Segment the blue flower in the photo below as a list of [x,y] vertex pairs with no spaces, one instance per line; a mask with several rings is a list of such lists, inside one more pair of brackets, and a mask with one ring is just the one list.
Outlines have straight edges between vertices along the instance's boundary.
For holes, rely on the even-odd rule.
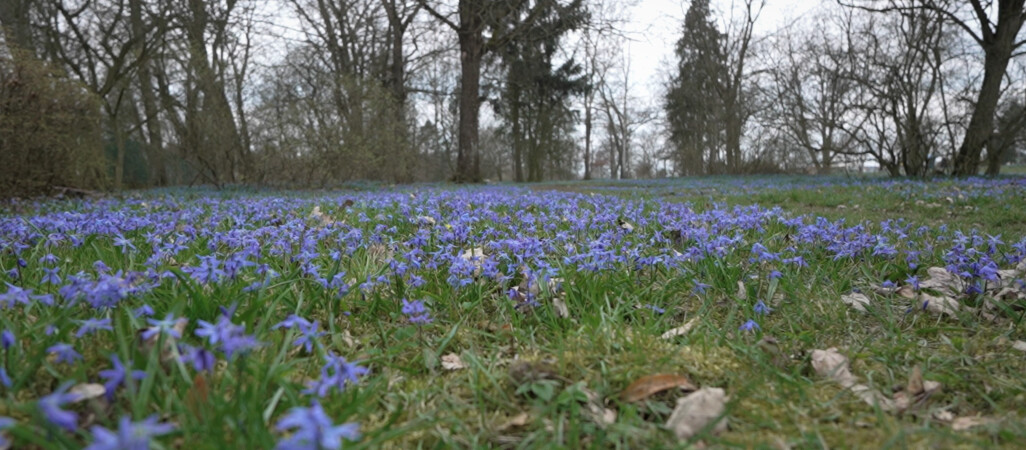
[[213,372],[216,362],[216,358],[213,353],[204,348],[185,345],[180,345],[179,349],[181,361],[191,363],[196,371],[208,371]]
[[128,416],[122,416],[119,420],[118,430],[112,431],[100,426],[93,426],[91,430],[93,437],[93,442],[84,450],[145,450],[150,448],[150,441],[153,437],[167,434],[174,430],[174,425],[157,423],[157,416],[151,416],[140,422],[132,422]]
[[66,393],[73,382],[64,382],[57,390],[50,394],[39,399],[38,403],[38,407],[47,421],[54,425],[72,432],[77,429],[77,414],[73,412],[60,409],[64,404],[78,400],[78,394]]
[[752,332],[762,328],[753,320],[750,319],[739,327],[739,331]]
[[432,320],[427,309],[422,300],[418,300],[410,301],[403,299],[402,313],[407,316],[411,323],[420,324],[424,324],[432,322]]
[[4,329],[0,335],[0,345],[5,351],[10,349],[16,342],[15,335],[10,330]]
[[227,316],[221,315],[216,323],[210,323],[202,320],[198,321],[201,327],[194,331],[195,335],[207,338],[209,343],[213,345],[220,343],[220,349],[230,359],[234,353],[243,352],[257,348],[261,344],[254,336],[245,334],[245,326],[233,324]]
[[113,331],[113,327],[111,325],[111,320],[108,318],[101,319],[89,319],[77,321],[82,325],[77,331],[75,335],[76,338],[81,338],[82,336],[96,332],[100,330],[104,330]]
[[754,313],[762,315],[768,315],[773,309],[769,307],[760,299],[754,306]]
[[357,363],[348,363],[344,357],[338,356],[329,351],[325,357],[326,364],[322,367],[321,378],[311,385],[304,393],[314,393],[319,397],[325,397],[333,387],[342,392],[345,388],[347,383],[356,383],[359,376],[368,372],[367,368],[357,365]]
[[149,340],[159,333],[169,335],[176,339],[181,338],[181,334],[175,327],[179,320],[184,320],[182,319],[175,319],[173,313],[168,313],[163,320],[147,319],[147,321],[151,326],[151,327],[142,332],[140,336],[145,340]]
[[292,431],[290,435],[278,442],[276,449],[281,450],[302,450],[339,449],[342,445],[342,439],[353,441],[360,439],[359,426],[355,423],[351,423],[335,426],[318,402],[314,400],[309,408],[299,407],[293,408],[282,418],[278,422],[275,427],[279,431]]
[[47,353],[54,353],[57,355],[56,362],[59,363],[74,364],[78,360],[82,360],[82,355],[77,352],[70,344],[62,343],[58,343],[47,348]]
[[0,385],[2,385],[6,388],[10,388],[12,385],[12,381],[9,376],[5,368],[0,365]]
[[[10,417],[0,416],[0,431],[10,428],[14,426],[16,422]],[[4,438],[2,434],[0,434],[0,448],[6,448],[10,447],[10,442]]]
[[[107,380],[104,384],[106,392],[106,396],[109,401],[113,401],[116,389],[128,378],[129,372],[116,354],[111,354],[110,357],[113,365],[112,369],[103,370],[99,372],[99,376]],[[139,370],[132,370],[130,376],[134,379],[138,380],[146,377],[146,372]]]

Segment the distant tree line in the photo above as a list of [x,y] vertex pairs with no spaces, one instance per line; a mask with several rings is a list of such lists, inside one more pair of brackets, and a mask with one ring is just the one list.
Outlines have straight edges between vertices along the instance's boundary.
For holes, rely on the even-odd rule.
[[1023,1],[871,0],[844,0],[818,9],[771,34],[758,37],[751,31],[766,1],[744,0],[724,28],[708,0],[695,0],[690,3],[676,49],[677,65],[663,99],[670,144],[665,157],[673,161],[679,174],[737,174],[771,170],[796,170],[803,167],[822,173],[838,167],[856,168],[869,161],[891,175],[922,176],[938,173],[966,176],[977,174],[982,166],[990,176],[999,173],[1001,165],[1023,153],[1026,124],[1026,66],[1016,59],[1025,44],[1020,35],[1026,14]]
[[139,0],[3,0],[0,9],[0,143],[6,172],[0,183],[6,195],[45,193],[55,187],[94,189],[177,185],[254,183],[284,186],[330,186],[354,180],[394,182],[618,178],[813,170],[819,172],[871,162],[893,175],[922,176],[944,170],[951,174],[999,173],[1001,164],[1022,154],[1026,121],[1026,69],[1021,60],[1024,1],[844,0],[769,33],[756,33],[763,0],[742,0],[731,10],[718,10],[707,0],[692,0],[684,19],[661,105],[644,101],[630,66],[630,36],[625,34],[625,6],[616,1],[548,0],[188,0],[165,2]]

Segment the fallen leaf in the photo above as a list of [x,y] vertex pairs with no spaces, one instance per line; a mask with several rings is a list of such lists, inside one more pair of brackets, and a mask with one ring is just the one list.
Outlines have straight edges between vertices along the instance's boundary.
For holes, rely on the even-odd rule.
[[987,425],[993,421],[992,419],[978,416],[972,416],[970,417],[960,417],[953,420],[951,426],[954,431],[962,431],[979,426]]
[[939,410],[932,413],[933,419],[943,422],[947,422],[949,423],[956,419],[956,416],[948,410]]
[[102,396],[107,392],[103,385],[94,383],[82,383],[74,386],[69,389],[68,393],[73,394],[77,396],[73,402],[74,403],[93,399]]
[[1026,352],[1026,341],[1025,341],[1018,340],[1013,343],[1012,347],[1013,349],[1021,351]]
[[934,296],[926,293],[920,292],[920,302],[925,305],[926,310],[934,314],[948,315],[953,316],[958,312],[960,305],[958,301],[952,298],[944,296]]
[[568,308],[564,301],[559,297],[554,297],[552,300],[553,306],[556,311],[557,315],[562,318],[569,318],[570,316]]
[[202,417],[205,410],[209,395],[209,390],[204,373],[201,372],[196,374],[191,385],[187,391],[185,403],[188,409],[192,412],[195,417]]
[[728,421],[725,415],[726,403],[729,399],[722,388],[702,388],[678,400],[675,408],[665,426],[674,432],[678,439],[683,440],[689,439],[712,423],[716,422],[712,429],[713,434],[726,430]]
[[454,353],[449,353],[441,357],[441,365],[443,369],[452,371],[464,369],[468,367],[462,360],[460,356]]
[[663,333],[661,336],[662,339],[671,339],[675,337],[684,335],[688,333],[697,323],[697,318],[693,318],[682,325],[682,326],[671,329]]
[[904,285],[899,288],[895,291],[897,295],[907,299],[912,299],[916,297],[915,291],[912,286],[908,285]]
[[842,295],[841,298],[842,302],[850,306],[856,310],[860,312],[865,312],[867,307],[870,303],[870,299],[864,294],[855,292],[850,294]]
[[937,291],[946,296],[954,297],[960,295],[964,289],[964,283],[959,277],[942,267],[931,267],[927,269],[928,277],[919,283],[921,289],[932,289]]
[[811,364],[818,375],[831,379],[850,391],[871,406],[877,406],[886,411],[891,411],[895,409],[894,402],[878,391],[867,386],[857,383],[857,379],[850,371],[848,358],[842,354],[835,348],[830,348],[826,350],[813,350],[811,357]]
[[628,402],[636,402],[647,398],[657,393],[671,389],[677,388],[687,391],[694,391],[698,388],[686,378],[682,376],[674,374],[653,374],[639,378],[629,385],[620,395],[621,400]]
[[628,232],[632,232],[634,230],[634,226],[628,222],[624,220],[620,219],[618,224],[620,228]]
[[616,411],[604,407],[601,398],[593,391],[587,388],[585,382],[579,382],[578,387],[579,391],[585,394],[588,402],[586,406],[592,421],[602,427],[615,423],[617,416]]
[[906,388],[906,392],[912,395],[919,395],[925,391],[922,373],[920,368],[918,365],[913,367]]
[[315,220],[318,222],[318,226],[322,227],[333,224],[336,221],[326,214],[322,212],[319,206],[315,206],[313,210],[310,215],[310,218]]
[[499,432],[505,431],[511,429],[523,427],[530,423],[531,417],[525,412],[523,412],[511,418],[506,422],[495,429]]
[[737,282],[737,288],[736,297],[740,300],[745,300],[747,297],[747,290],[743,281],[739,280]]

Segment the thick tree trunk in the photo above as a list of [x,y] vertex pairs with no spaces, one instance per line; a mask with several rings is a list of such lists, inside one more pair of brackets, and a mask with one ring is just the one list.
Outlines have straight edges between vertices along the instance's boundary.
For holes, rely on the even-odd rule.
[[962,143],[954,159],[953,174],[960,176],[976,175],[982,151],[993,132],[994,119],[1001,92],[1001,84],[1009,62],[1017,36],[1023,25],[1024,13],[1022,0],[999,1],[997,25],[993,32],[985,31],[981,45],[985,53],[984,64],[984,77],[973,112]]
[[[148,141],[147,150],[147,158],[149,162],[149,183],[158,186],[164,186],[168,184],[165,153],[163,146],[163,134],[158,116],[159,112],[154,92],[149,57],[143,57],[138,63],[137,79],[143,108],[143,115],[140,119],[145,126]],[[136,39],[144,40],[147,32],[142,16],[142,0],[130,0],[130,11],[132,31]]]
[[[459,109],[457,165],[454,181],[460,183],[481,181],[480,172],[480,161],[478,145],[479,139],[480,81],[484,44],[482,18],[471,13],[462,18],[461,27],[458,33],[461,56],[461,75]],[[462,10],[460,16],[465,16]]]

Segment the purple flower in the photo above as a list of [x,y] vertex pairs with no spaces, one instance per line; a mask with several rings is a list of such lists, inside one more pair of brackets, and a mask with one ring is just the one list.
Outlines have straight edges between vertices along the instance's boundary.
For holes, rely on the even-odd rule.
[[142,317],[149,317],[154,315],[155,313],[152,307],[147,304],[145,304],[133,310],[133,316],[137,318]]
[[82,356],[69,344],[63,343],[58,343],[47,348],[47,353],[54,353],[57,355],[56,362],[59,363],[74,364],[77,360],[81,360]]
[[65,382],[52,393],[39,399],[38,404],[38,408],[48,422],[54,425],[69,431],[74,431],[77,427],[77,414],[73,412],[60,409],[64,404],[75,401],[80,397],[76,394],[66,392],[74,382]]
[[180,359],[184,362],[191,363],[196,371],[213,371],[216,363],[216,358],[213,353],[204,348],[185,345],[180,345],[179,350],[181,355]]
[[762,328],[753,320],[750,319],[739,327],[739,331],[752,332]]
[[110,357],[113,365],[112,369],[103,370],[99,372],[99,376],[107,380],[104,384],[108,401],[113,401],[115,390],[129,377],[138,380],[146,377],[146,372],[139,370],[134,370],[129,373],[116,354],[111,354]]
[[175,319],[173,313],[168,313],[163,320],[147,319],[147,322],[152,326],[141,333],[141,339],[148,340],[159,333],[168,335],[176,339],[181,338],[181,334],[175,327],[179,320],[184,320],[182,319]]
[[0,385],[2,385],[6,388],[10,388],[12,385],[12,381],[9,376],[5,368],[0,365]]
[[913,275],[909,277],[904,281],[908,284],[911,285],[914,291],[919,291],[920,289],[920,281],[917,276]]
[[315,393],[319,397],[325,397],[333,387],[342,392],[345,388],[347,383],[356,383],[359,376],[368,372],[367,368],[357,365],[357,362],[351,363],[347,362],[345,358],[337,355],[329,351],[325,357],[326,364],[322,367],[321,378],[312,384],[304,393]]
[[84,450],[145,450],[150,448],[150,441],[153,437],[170,433],[175,427],[171,424],[162,424],[157,422],[155,414],[140,422],[132,422],[128,416],[122,416],[119,420],[118,430],[112,431],[100,426],[93,426],[91,430],[93,437],[93,442]]
[[[10,417],[0,416],[0,431],[10,428],[14,426],[16,422]],[[10,448],[10,442],[3,437],[3,434],[0,434],[0,448]]]
[[221,315],[216,323],[210,323],[202,320],[198,321],[200,328],[196,329],[194,333],[198,336],[207,338],[210,345],[220,344],[220,349],[230,359],[234,353],[243,352],[259,347],[260,343],[254,336],[245,334],[245,326],[233,324],[227,316]]
[[14,334],[10,330],[6,329],[0,333],[0,345],[5,351],[9,349],[16,343],[16,339]]
[[43,267],[44,275],[42,279],[42,283],[46,284],[59,285],[62,280],[58,273],[60,269],[59,267],[55,267],[51,268]]
[[359,426],[355,423],[351,423],[335,426],[318,402],[314,400],[309,408],[299,407],[293,408],[282,418],[278,422],[275,427],[279,431],[293,430],[289,436],[278,442],[276,449],[281,450],[302,450],[337,449],[342,447],[342,439],[353,441],[360,439]]
[[107,317],[102,319],[87,319],[78,321],[81,325],[75,334],[75,338],[81,338],[82,336],[96,332],[100,330],[104,330],[113,331],[113,327],[111,325],[111,320]]
[[643,305],[643,307],[651,310],[657,314],[661,314],[660,315],[665,313],[665,309],[652,304],[645,304],[647,305]]
[[403,299],[402,313],[407,316],[410,322],[416,324],[425,324],[429,323],[433,320],[430,316],[428,311],[422,300],[418,300],[410,301]]
[[761,299],[754,305],[754,313],[762,315],[767,315],[772,312],[772,308],[768,307]]
[[134,251],[137,249],[132,242],[121,234],[119,234],[114,238],[113,245],[122,249],[122,254],[128,253],[129,250]]

